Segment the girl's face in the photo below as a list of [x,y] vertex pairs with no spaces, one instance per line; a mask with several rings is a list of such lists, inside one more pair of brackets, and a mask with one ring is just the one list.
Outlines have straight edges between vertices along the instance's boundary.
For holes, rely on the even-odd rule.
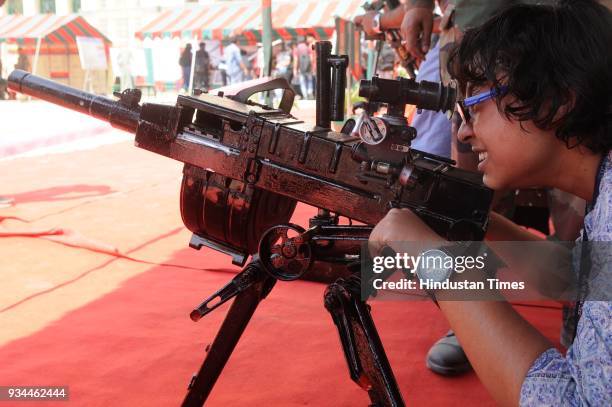
[[[470,143],[474,152],[478,155],[478,170],[483,172],[483,182],[489,187],[496,190],[503,189],[512,189],[526,187],[539,187],[550,186],[554,181],[555,165],[554,158],[558,156],[559,148],[566,148],[564,144],[554,136],[554,132],[540,130],[531,122],[520,122],[506,118],[498,109],[494,98],[470,107],[471,119],[469,123],[462,123],[458,133],[459,140],[465,143]],[[469,97],[490,90],[489,86],[473,87],[469,86],[466,93]],[[502,106],[512,99],[507,95],[502,102]]]

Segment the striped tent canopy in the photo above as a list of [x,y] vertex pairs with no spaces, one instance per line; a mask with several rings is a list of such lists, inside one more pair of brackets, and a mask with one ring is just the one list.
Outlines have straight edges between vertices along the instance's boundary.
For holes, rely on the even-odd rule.
[[136,37],[141,39],[150,38],[171,38],[176,37],[181,38],[216,39],[220,40],[233,35],[243,27],[249,25],[256,19],[260,19],[261,12],[259,3],[240,1],[216,3],[202,5],[189,5],[185,8],[168,10],[161,13],[151,21],[135,33]]
[[[170,10],[163,12],[136,33],[137,38],[169,38],[174,37],[222,40],[237,35],[242,43],[255,43],[261,41],[262,19],[261,5],[259,1],[233,1],[191,6],[177,10]],[[335,25],[334,16],[350,17],[358,13],[363,0],[302,0],[298,1],[280,0],[272,0],[272,11],[273,38],[293,39],[310,33],[318,39],[329,39],[334,31]]]
[[[361,11],[361,5],[365,2],[361,0],[332,0],[328,1],[314,0],[302,0],[289,2],[273,2],[272,17],[273,39],[295,40],[299,36],[312,35],[319,40],[329,40],[333,34],[335,29],[335,17],[340,16],[350,19]],[[242,35],[252,42],[260,42],[262,33],[261,17],[253,25],[244,29]]]
[[39,38],[41,39],[41,53],[77,53],[76,37],[92,37],[101,38],[107,44],[111,43],[105,36],[92,26],[81,16],[74,14],[63,16],[52,14],[41,14],[30,16],[12,15],[0,16],[0,42],[15,43],[24,49],[24,53],[33,53]]

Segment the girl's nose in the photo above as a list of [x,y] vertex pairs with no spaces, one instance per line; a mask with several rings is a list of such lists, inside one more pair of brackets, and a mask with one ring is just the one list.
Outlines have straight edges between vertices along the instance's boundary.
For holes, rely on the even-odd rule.
[[463,143],[469,143],[472,138],[474,137],[474,133],[471,125],[467,123],[463,122],[462,122],[459,128],[457,135],[458,140]]

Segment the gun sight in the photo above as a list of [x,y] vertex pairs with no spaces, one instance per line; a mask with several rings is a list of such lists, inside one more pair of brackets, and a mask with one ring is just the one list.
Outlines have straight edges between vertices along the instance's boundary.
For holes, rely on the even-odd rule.
[[435,82],[422,81],[418,82],[412,79],[400,78],[396,80],[384,79],[378,77],[374,77],[370,80],[364,80],[360,81],[359,95],[366,98],[371,102],[376,102],[385,103],[391,106],[398,107],[401,112],[405,105],[414,105],[419,109],[423,109],[442,112],[453,111],[455,105],[457,92],[455,88],[450,86],[445,86]]

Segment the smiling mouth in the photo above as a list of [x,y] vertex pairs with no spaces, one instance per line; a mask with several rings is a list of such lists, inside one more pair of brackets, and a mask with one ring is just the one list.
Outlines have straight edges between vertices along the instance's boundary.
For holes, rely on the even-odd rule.
[[485,171],[484,167],[485,167],[488,157],[488,152],[486,151],[473,151],[478,154],[478,159],[477,170],[481,172]]

